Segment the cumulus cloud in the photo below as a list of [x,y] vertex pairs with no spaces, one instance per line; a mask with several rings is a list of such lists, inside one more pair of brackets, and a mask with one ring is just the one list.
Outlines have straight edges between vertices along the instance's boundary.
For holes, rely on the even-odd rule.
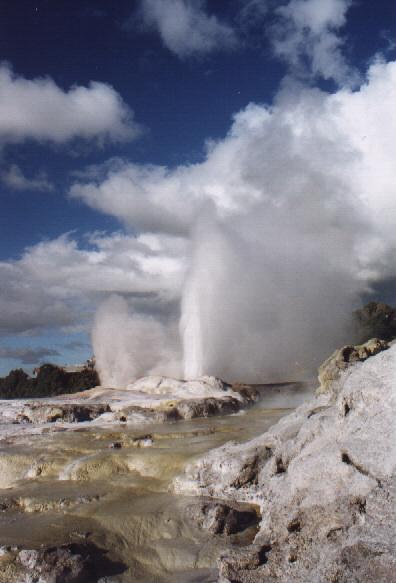
[[5,186],[12,190],[21,191],[25,190],[30,191],[41,191],[46,192],[51,191],[55,188],[49,180],[46,172],[42,171],[32,177],[26,177],[20,168],[15,163],[0,173],[0,179]]
[[[317,211],[323,204],[330,207],[343,204],[343,200],[356,202],[371,222],[378,219],[379,229],[391,221],[395,202],[393,174],[395,124],[392,112],[396,93],[396,62],[377,62],[370,67],[366,79],[357,92],[345,87],[333,94],[292,83],[284,85],[272,106],[251,104],[237,114],[225,139],[208,143],[206,158],[203,163],[168,168],[159,166],[141,166],[118,160],[88,173],[86,180],[80,180],[71,187],[71,195],[80,199],[93,208],[116,217],[139,231],[187,235],[200,209],[208,202],[212,203],[221,217],[242,215],[263,204],[274,202],[280,206],[285,200],[298,201],[308,196]],[[390,223],[387,228],[387,236],[392,236]]]
[[305,373],[347,336],[347,315],[376,281],[394,276],[396,196],[393,168],[395,156],[396,133],[393,112],[396,95],[396,62],[377,62],[370,67],[366,79],[356,92],[347,87],[331,93],[290,82],[285,83],[271,106],[251,104],[236,115],[225,139],[208,144],[206,159],[203,163],[172,168],[134,165],[118,161],[96,173],[97,179],[76,183],[71,192],[93,207],[114,215],[138,230],[147,230],[158,236],[178,237],[183,243],[189,266],[183,290],[181,332],[184,342],[185,370],[187,377],[210,372],[230,379],[253,380]]
[[14,359],[19,361],[25,365],[34,365],[54,357],[60,356],[60,353],[54,349],[42,347],[35,348],[13,347],[0,347],[0,359]]
[[[194,210],[202,197],[199,186],[195,180],[190,181],[192,169],[182,167],[174,172],[164,167],[148,165],[141,166],[121,160],[114,160],[97,169],[97,178],[92,180],[94,169],[89,169],[85,180],[80,180],[72,185],[70,192],[70,196],[81,200],[91,207],[106,214],[113,215],[126,225],[132,226],[144,232],[162,232],[174,235],[186,235],[194,215]],[[184,189],[184,195],[180,194]]]
[[185,244],[174,238],[143,235],[136,237],[115,233],[108,235],[97,233],[90,236],[83,249],[69,234],[50,241],[46,241],[27,249],[19,260],[0,262],[0,334],[39,333],[49,328],[70,329],[77,326],[89,327],[96,307],[109,293],[121,293],[143,313],[152,313],[161,319],[162,311],[169,314],[175,301],[179,297],[185,258]]
[[352,4],[352,0],[291,0],[287,3],[277,7],[275,11],[276,20],[270,32],[274,53],[290,66],[294,74],[311,75],[329,80],[333,80],[339,84],[355,85],[358,81],[358,75],[348,64],[343,53],[344,42],[339,33],[346,22],[346,14]]
[[0,144],[19,143],[29,139],[57,143],[63,143],[74,138],[122,141],[133,139],[139,134],[139,127],[134,120],[132,112],[111,85],[92,81],[88,86],[73,86],[66,92],[50,78],[37,78],[30,80],[14,74],[9,65],[3,62],[0,66]]
[[165,46],[180,58],[185,58],[195,55],[203,55],[216,50],[228,50],[234,48],[237,44],[237,39],[234,31],[230,26],[220,21],[213,15],[206,14],[204,0],[140,0],[140,16],[145,26],[152,28],[157,30]]
[[[96,306],[114,292],[126,300],[111,299],[100,308],[95,321],[95,344],[103,371],[123,370],[122,380],[109,373],[111,382],[124,383],[128,377],[154,371],[168,372],[167,362],[176,362],[183,343],[185,375],[216,374],[231,380],[258,381],[305,375],[349,333],[344,324],[360,296],[381,281],[391,281],[396,275],[395,248],[396,184],[394,178],[396,131],[396,63],[375,60],[361,85],[353,91],[348,81],[333,94],[287,79],[271,105],[251,104],[235,115],[229,131],[222,140],[208,142],[203,163],[167,167],[135,164],[119,159],[94,167],[77,177],[69,195],[133,228],[137,236],[114,233],[110,235],[94,234],[82,246],[69,235],[28,248],[20,260],[0,263],[0,328],[4,333],[37,331],[47,326],[64,327],[89,324]],[[313,45],[304,56],[296,44],[298,60],[317,55],[317,39],[340,29],[345,17],[346,3],[291,0],[278,15]],[[342,81],[341,70],[326,73],[322,64],[316,74]],[[133,365],[127,370],[113,357],[118,354]],[[180,342],[175,332],[181,309]],[[156,370],[149,352],[161,366]]]

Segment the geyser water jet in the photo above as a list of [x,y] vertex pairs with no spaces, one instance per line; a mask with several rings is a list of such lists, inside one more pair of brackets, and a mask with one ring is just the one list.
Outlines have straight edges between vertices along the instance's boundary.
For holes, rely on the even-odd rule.
[[[155,369],[166,374],[169,368],[162,352],[172,346],[172,357],[190,378],[204,374],[221,376],[226,380],[254,381],[296,379],[310,374],[336,346],[354,339],[348,327],[352,310],[359,305],[361,296],[381,281],[386,285],[394,279],[396,242],[394,224],[396,196],[394,174],[396,123],[393,111],[396,92],[396,62],[385,63],[379,60],[370,66],[362,86],[356,92],[344,87],[332,94],[285,79],[271,106],[251,104],[235,115],[230,131],[223,139],[208,145],[204,162],[165,169],[159,167],[147,168],[137,176],[135,165],[127,164],[121,173],[130,188],[130,222],[136,220],[136,204],[148,204],[146,211],[168,219],[157,226],[157,236],[178,237],[181,265],[189,258],[187,278],[180,294],[182,312],[180,326],[184,357],[180,356],[174,334],[175,316],[166,323],[159,320],[159,329],[153,332],[153,319],[133,316],[139,333],[139,346],[133,347],[137,336],[122,332],[117,340],[118,326],[110,334],[99,334],[105,343],[126,342],[130,347],[117,351],[133,362],[132,371],[134,377]],[[103,184],[94,190],[98,197],[106,195],[113,204],[114,183],[109,179],[108,191]],[[169,208],[175,209],[175,224],[170,228],[168,217]],[[111,357],[99,342],[105,361]],[[148,228],[136,222],[136,230]],[[151,355],[138,356],[141,349]],[[118,213],[126,213],[123,203]],[[115,366],[104,365],[103,372]],[[156,286],[153,295],[162,293]],[[192,227],[192,237],[186,235]]]
[[355,278],[350,232],[340,228],[335,236],[333,218],[322,213],[320,220],[322,230],[319,237],[315,225],[311,223],[311,214],[295,208],[288,200],[281,208],[267,204],[265,209],[259,207],[242,218],[225,220],[203,213],[194,232],[191,264],[183,292],[181,326],[184,355],[184,374],[187,379],[204,374],[214,375],[230,381],[258,382],[282,380],[297,380],[311,376],[316,366],[331,350],[349,339],[351,316],[359,287]]

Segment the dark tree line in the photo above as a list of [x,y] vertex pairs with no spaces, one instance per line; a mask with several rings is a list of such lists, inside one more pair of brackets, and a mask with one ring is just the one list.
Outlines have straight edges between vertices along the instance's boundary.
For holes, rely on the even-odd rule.
[[67,372],[61,368],[50,364],[45,364],[39,368],[36,377],[31,377],[21,369],[12,370],[6,377],[0,379],[0,398],[5,399],[55,396],[61,394],[72,393],[91,388],[100,384],[97,373],[94,369],[86,368],[79,372]]

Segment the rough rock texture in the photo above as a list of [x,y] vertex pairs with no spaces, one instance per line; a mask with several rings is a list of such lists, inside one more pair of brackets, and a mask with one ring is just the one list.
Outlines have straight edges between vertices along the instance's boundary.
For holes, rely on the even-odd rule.
[[92,421],[107,423],[129,422],[134,423],[176,421],[235,413],[257,401],[260,393],[253,387],[241,385],[232,386],[214,377],[206,377],[192,381],[180,381],[163,377],[146,377],[129,386],[125,389],[113,389],[97,387],[70,395],[62,395],[50,398],[2,401],[0,412],[0,424],[25,423],[41,425],[58,421],[69,423]]
[[192,380],[181,380],[160,376],[147,376],[142,378],[127,386],[127,390],[144,393],[162,395],[172,394],[175,397],[179,396],[183,397],[187,395],[199,397],[205,397],[222,396],[224,393],[232,391],[233,387],[229,384],[216,377],[210,376],[205,376]]
[[191,520],[201,528],[215,535],[224,535],[228,536],[243,532],[247,529],[256,528],[259,522],[259,515],[257,510],[248,505],[233,503],[228,504],[220,500],[205,499],[200,503],[196,502],[187,508],[187,513]]
[[364,361],[368,358],[390,347],[390,342],[376,338],[372,338],[363,344],[355,346],[349,345],[343,347],[335,351],[319,368],[319,377],[320,386],[317,392],[319,394],[329,392],[336,394],[339,389],[338,382],[341,378],[341,374],[349,367],[355,363]]
[[253,544],[246,549],[232,549],[219,558],[220,581],[230,583],[323,583],[396,583],[396,345],[387,350],[343,370],[337,378],[337,389],[320,395],[283,419],[266,433],[245,444],[229,443],[215,450],[188,467],[184,476],[175,480],[175,491],[260,504],[262,517],[259,531]]
[[105,404],[92,404],[68,403],[50,404],[37,402],[33,402],[26,405],[16,418],[16,422],[26,422],[38,424],[45,423],[52,423],[57,421],[76,422],[90,421],[105,413],[110,411],[110,407]]
[[58,547],[42,548],[36,550],[26,549],[20,550],[16,548],[2,548],[0,555],[0,583],[97,583],[104,575],[111,575],[123,572],[123,566],[108,559],[103,551],[91,544],[77,544],[73,543]]

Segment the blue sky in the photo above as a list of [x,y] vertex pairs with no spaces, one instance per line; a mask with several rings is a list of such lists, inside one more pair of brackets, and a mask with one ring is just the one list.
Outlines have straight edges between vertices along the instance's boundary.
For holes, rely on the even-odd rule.
[[[254,128],[265,108],[275,104],[293,111],[292,96],[316,90],[327,96],[358,93],[367,80],[367,70],[376,62],[391,63],[395,56],[396,7],[392,1],[304,0],[270,1],[139,0],[62,2],[14,0],[0,3],[0,193],[2,204],[0,216],[0,373],[16,366],[32,367],[42,361],[77,362],[91,355],[90,330],[96,306],[113,292],[126,296],[133,312],[155,319],[172,330],[178,317],[181,290],[188,265],[187,241],[197,207],[194,201],[201,191],[221,209],[245,208],[253,194],[252,182],[242,182],[249,165],[238,170],[234,185],[241,177],[241,203],[225,199],[228,172],[222,157],[234,136],[243,141],[246,136],[234,120],[237,114]],[[374,257],[359,259],[361,272],[370,273],[364,293],[393,281],[393,270],[387,262],[374,274]],[[387,202],[394,196],[383,184],[384,214],[394,211]],[[391,253],[393,240],[381,251],[383,259]],[[385,286],[387,299],[393,298],[392,284]],[[265,145],[258,166],[269,158]],[[391,228],[378,223],[376,230]]]

